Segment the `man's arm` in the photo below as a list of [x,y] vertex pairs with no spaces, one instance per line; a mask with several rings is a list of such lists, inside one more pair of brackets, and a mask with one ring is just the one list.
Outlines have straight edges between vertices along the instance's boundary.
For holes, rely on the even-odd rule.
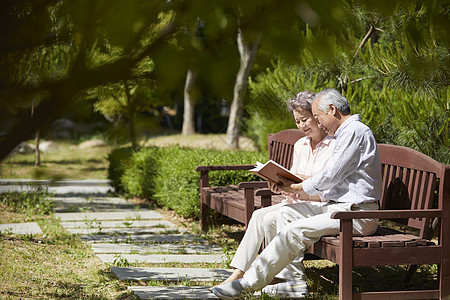
[[361,141],[356,138],[354,133],[350,132],[341,135],[336,143],[334,151],[332,156],[322,171],[314,175],[310,178],[302,182],[302,190],[311,195],[317,195],[324,191],[329,189],[338,184],[344,178],[353,173],[358,167],[360,161],[361,155],[360,145]]

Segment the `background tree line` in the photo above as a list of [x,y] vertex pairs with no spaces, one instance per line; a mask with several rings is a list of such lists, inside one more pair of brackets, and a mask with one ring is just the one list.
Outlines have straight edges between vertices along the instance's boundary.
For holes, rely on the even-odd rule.
[[129,130],[127,136],[135,147],[139,141],[134,126],[136,118],[140,113],[152,111],[163,105],[173,106],[184,98],[183,133],[195,133],[194,112],[209,106],[218,110],[224,102],[229,108],[227,142],[231,149],[238,147],[237,138],[243,130],[263,148],[267,133],[292,126],[284,102],[301,90],[318,91],[326,87],[338,88],[351,102],[354,113],[359,113],[376,134],[378,141],[405,145],[419,150],[442,162],[449,163],[449,34],[449,3],[442,0],[424,1],[326,1],[296,0],[279,2],[274,0],[240,1],[223,1],[103,0],[5,0],[0,3],[0,20],[3,32],[0,38],[0,100],[5,118],[0,123],[0,159],[4,159],[19,143],[45,131],[57,119],[84,101],[94,101],[94,108],[116,124],[126,124]]

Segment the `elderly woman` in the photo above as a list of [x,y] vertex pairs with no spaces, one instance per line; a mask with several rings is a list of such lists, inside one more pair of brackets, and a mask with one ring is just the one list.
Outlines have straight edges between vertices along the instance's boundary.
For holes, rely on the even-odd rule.
[[[315,96],[314,93],[305,91],[298,94],[295,98],[288,100],[287,105],[297,127],[304,132],[305,136],[297,141],[294,146],[294,151],[293,164],[290,170],[294,173],[305,179],[322,170],[331,156],[334,146],[334,137],[328,136],[318,125],[312,114],[311,106]],[[251,218],[246,232],[239,246],[231,263],[231,267],[235,270],[222,284],[242,278],[245,272],[256,258],[264,238],[267,245],[274,238],[277,233],[277,225],[276,223],[278,211],[282,206],[307,200],[312,201],[320,201],[320,199],[311,197],[307,199],[303,198],[301,199],[297,193],[282,193],[286,197],[281,203],[260,209],[254,211]],[[299,257],[299,264],[293,262],[290,266],[279,273],[276,278],[278,281],[289,280],[295,280],[304,275],[303,265]],[[277,193],[279,190],[275,184],[269,184],[272,191]]]

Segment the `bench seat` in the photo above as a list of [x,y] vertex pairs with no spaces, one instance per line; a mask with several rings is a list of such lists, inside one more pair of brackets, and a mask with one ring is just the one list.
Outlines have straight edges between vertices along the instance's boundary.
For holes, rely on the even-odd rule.
[[[244,224],[246,223],[247,219],[245,212],[245,195],[245,189],[241,188],[237,185],[230,185],[226,186],[215,186],[203,188],[202,191],[205,196],[205,202],[208,207],[219,212],[223,215],[228,216],[233,216],[233,219]],[[263,207],[263,200],[259,197],[254,197],[253,210]],[[281,202],[284,197],[275,194],[272,198],[271,205],[276,204]],[[265,189],[255,189],[255,194],[259,191],[267,190]]]

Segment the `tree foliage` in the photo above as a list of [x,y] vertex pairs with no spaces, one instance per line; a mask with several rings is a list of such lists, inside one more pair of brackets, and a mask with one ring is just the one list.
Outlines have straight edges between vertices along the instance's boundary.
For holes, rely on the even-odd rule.
[[[436,120],[438,142],[448,147],[448,120],[442,121],[435,115],[448,116],[448,24],[449,4],[442,0],[389,1],[385,0],[341,0],[337,1],[297,0],[288,1],[262,0],[253,1],[221,0],[215,1],[199,0],[195,1],[131,0],[126,2],[118,0],[3,0],[0,4],[0,20],[3,32],[0,38],[0,99],[2,108],[0,160],[4,158],[17,144],[31,136],[37,129],[43,130],[94,89],[123,88],[121,92],[133,91],[136,86],[151,87],[152,92],[168,91],[173,94],[182,91],[186,73],[193,61],[197,62],[200,81],[220,99],[229,99],[238,67],[235,39],[239,27],[250,35],[262,34],[255,63],[257,71],[265,65],[262,61],[277,58],[276,64],[301,73],[298,77],[303,83],[293,87],[319,89],[325,86],[336,86],[354,103],[353,107],[365,109],[365,120],[377,125],[383,116],[394,124],[396,129],[409,128],[418,140],[419,120],[410,126],[411,120],[398,121],[397,114],[402,110],[410,115],[418,114],[420,122]],[[409,102],[382,106],[383,97],[398,94]],[[140,75],[134,71],[147,62],[151,62],[152,68]],[[202,34],[198,35],[198,20],[204,23]],[[415,103],[420,104],[420,113],[410,111],[417,108]],[[29,110],[34,102],[35,108],[32,117]],[[281,98],[286,91],[277,92],[273,91]],[[142,80],[147,80],[153,84],[141,84]],[[155,98],[138,98],[152,102]]]
[[[254,139],[261,142],[263,148],[267,133],[293,126],[286,111],[286,101],[302,90],[319,91],[326,87],[333,87],[338,89],[348,98],[352,108],[352,112],[361,114],[363,121],[371,127],[379,142],[392,143],[408,146],[427,154],[444,163],[450,162],[450,145],[448,136],[449,122],[449,76],[450,56],[448,48],[449,36],[444,33],[449,19],[449,6],[442,5],[442,1],[416,2],[410,3],[397,3],[392,13],[386,14],[386,11],[370,2],[366,6],[356,3],[348,6],[353,15],[341,35],[330,36],[326,30],[305,28],[300,30],[297,37],[305,47],[299,54],[298,62],[286,64],[281,56],[275,60],[272,68],[251,81],[252,102],[247,108],[252,112],[248,121],[250,133],[254,133]],[[325,38],[332,44],[324,52],[321,44]]]

